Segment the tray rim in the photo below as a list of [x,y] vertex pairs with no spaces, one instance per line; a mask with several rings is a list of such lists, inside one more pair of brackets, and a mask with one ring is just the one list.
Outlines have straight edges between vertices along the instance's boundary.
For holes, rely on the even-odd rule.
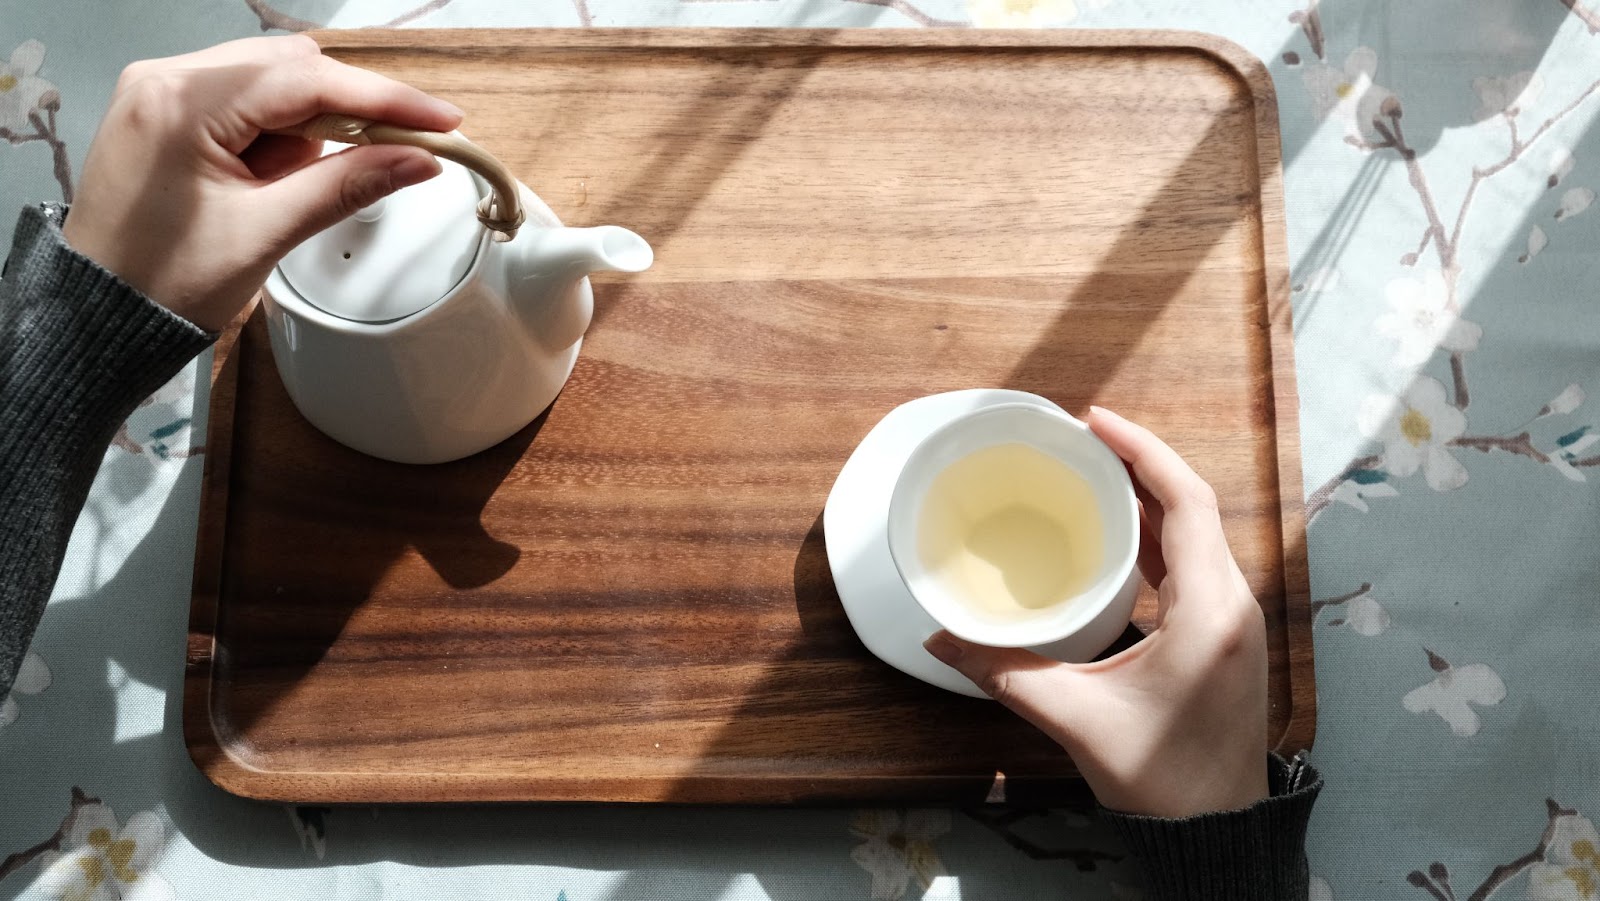
[[[1262,60],[1228,38],[1203,32],[1165,29],[1008,30],[877,28],[695,28],[405,29],[320,30],[307,33],[326,52],[403,48],[422,54],[468,50],[833,49],[1122,49],[1194,52],[1211,58],[1247,88],[1252,100],[1260,196],[1258,203],[1279,506],[1280,546],[1284,569],[1284,611],[1289,709],[1282,734],[1271,738],[1275,752],[1288,755],[1310,748],[1315,738],[1317,705],[1304,494],[1277,101],[1272,77]],[[263,801],[333,803],[508,801],[508,795],[526,796],[527,779],[483,774],[404,774],[272,771],[254,767],[233,754],[212,716],[211,694],[237,390],[237,366],[230,368],[242,329],[258,305],[253,300],[217,341],[212,361],[206,447],[199,508],[184,681],[183,732],[189,757],[208,780],[234,795]],[[968,785],[970,777],[886,775],[870,777],[695,777],[702,801],[671,800],[681,781],[669,778],[541,777],[541,799],[519,803],[685,803],[746,804],[937,802],[928,789],[941,783]],[[627,788],[597,799],[595,788],[608,782]],[[848,791],[818,791],[818,783],[844,782]],[[739,786],[760,783],[760,800]]]

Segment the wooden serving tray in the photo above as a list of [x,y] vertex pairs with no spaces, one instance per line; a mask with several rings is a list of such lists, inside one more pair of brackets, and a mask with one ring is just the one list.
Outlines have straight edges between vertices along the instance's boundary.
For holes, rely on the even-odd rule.
[[[258,313],[217,352],[186,686],[186,738],[200,769],[227,791],[281,801],[982,802],[1002,772],[1011,803],[1049,802],[1076,786],[1070,762],[1048,739],[995,705],[934,690],[871,658],[850,629],[828,574],[820,514],[832,482],[855,444],[894,405],[933,392],[988,385],[1036,391],[1077,412],[1093,401],[1126,413],[1164,436],[1217,488],[1233,548],[1266,613],[1271,647],[1271,736],[1287,752],[1311,742],[1315,703],[1275,100],[1265,67],[1223,39],[1184,33],[719,30],[475,31],[323,32],[326,53],[417,85],[464,108],[467,133],[506,162],[571,224],[624,223],[653,242],[658,261],[643,277],[596,279],[597,316],[570,384],[545,417],[499,447],[459,463],[424,468],[384,463],[338,446],[302,421],[281,387]],[[1145,590],[1135,620],[1153,624],[1153,592]]]

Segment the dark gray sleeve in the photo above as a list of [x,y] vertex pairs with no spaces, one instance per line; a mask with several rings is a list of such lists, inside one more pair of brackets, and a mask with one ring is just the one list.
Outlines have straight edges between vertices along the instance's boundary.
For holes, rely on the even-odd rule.
[[1101,814],[1140,862],[1151,901],[1305,901],[1309,888],[1309,873],[1305,848],[1306,829],[1314,802],[1323,785],[1321,776],[1302,755],[1289,762],[1276,755],[1268,756],[1270,796],[1248,808],[1175,819],[1130,815],[1102,809]]
[[10,689],[59,572],[68,538],[111,438],[133,409],[211,343],[214,337],[147,298],[108,271],[68,247],[60,231],[63,209],[26,208],[20,217],[0,285],[0,698]]

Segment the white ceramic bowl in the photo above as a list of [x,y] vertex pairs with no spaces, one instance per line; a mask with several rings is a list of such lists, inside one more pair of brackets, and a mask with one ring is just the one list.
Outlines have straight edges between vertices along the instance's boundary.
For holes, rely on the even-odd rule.
[[[1131,615],[1133,592],[1122,591],[1136,563],[1139,535],[1138,508],[1131,481],[1121,460],[1080,421],[1067,414],[1030,404],[1008,403],[982,408],[951,420],[928,436],[911,452],[896,481],[889,503],[887,537],[894,563],[914,599],[941,626],[962,639],[994,647],[1035,647],[1064,641],[1075,645],[1072,657],[1087,660],[1111,644],[1125,630]],[[935,478],[955,462],[985,448],[1010,443],[1024,444],[1062,463],[1079,474],[1094,492],[1103,528],[1104,554],[1099,570],[1071,601],[1058,603],[1021,617],[1001,619],[980,615],[955,595],[922,561],[918,535],[923,504]]]

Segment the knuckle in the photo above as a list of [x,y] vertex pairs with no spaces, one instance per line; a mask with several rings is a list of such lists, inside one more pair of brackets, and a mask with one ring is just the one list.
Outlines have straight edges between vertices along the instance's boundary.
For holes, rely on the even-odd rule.
[[321,56],[320,47],[312,37],[303,34],[284,35],[280,40],[280,44],[290,56]]
[[1198,509],[1215,513],[1218,509],[1218,500],[1215,491],[1209,484],[1202,480],[1197,479],[1185,490],[1185,500],[1192,504]]
[[295,59],[287,65],[293,80],[291,91],[300,96],[313,99],[321,98],[325,93],[325,88],[328,83],[332,60],[319,54],[315,56]]
[[1216,631],[1212,638],[1211,650],[1214,663],[1226,665],[1252,657],[1265,645],[1265,617],[1259,605],[1247,593],[1236,603],[1232,604],[1229,614],[1218,617]]
[[118,105],[129,125],[141,131],[159,132],[179,123],[183,117],[185,86],[185,76],[179,72],[151,68],[139,71],[119,92]]
[[129,64],[121,71],[116,84],[116,91],[124,91],[142,79],[150,70],[150,61],[140,60]]
[[341,182],[339,190],[334,199],[336,215],[342,220],[374,202],[386,192],[387,184],[386,176],[380,172],[357,172],[346,176]]
[[977,681],[978,687],[994,700],[1005,706],[1009,706],[1016,698],[1016,684],[1014,676],[1010,671],[992,667],[980,675]]

